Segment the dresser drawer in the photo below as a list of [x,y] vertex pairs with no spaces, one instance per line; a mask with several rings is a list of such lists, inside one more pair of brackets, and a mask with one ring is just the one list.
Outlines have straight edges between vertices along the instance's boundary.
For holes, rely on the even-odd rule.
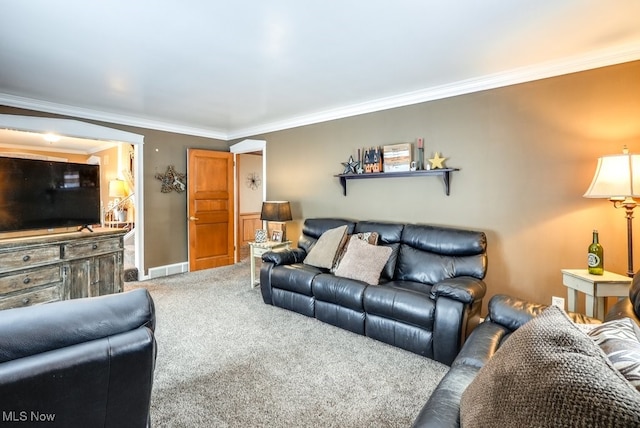
[[120,238],[113,238],[111,239],[95,240],[78,243],[71,243],[63,245],[63,254],[65,259],[71,259],[81,257],[89,257],[95,255],[122,250]]
[[0,273],[7,272],[36,265],[48,263],[54,263],[60,260],[60,245],[52,245],[50,246],[34,247],[18,248],[12,251],[0,253]]
[[0,298],[0,310],[27,306],[54,301],[61,300],[60,285],[56,284],[48,287],[37,290]]
[[41,286],[62,281],[60,266],[56,265],[54,266],[47,266],[1,277],[0,278],[0,294],[11,293],[17,291]]

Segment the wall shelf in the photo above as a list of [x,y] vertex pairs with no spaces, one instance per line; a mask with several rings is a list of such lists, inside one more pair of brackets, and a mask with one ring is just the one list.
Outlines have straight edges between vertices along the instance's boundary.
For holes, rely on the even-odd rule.
[[448,197],[450,193],[450,174],[454,171],[459,171],[459,168],[441,168],[443,169],[421,170],[416,171],[396,172],[366,173],[360,174],[355,174],[351,173],[334,175],[338,177],[343,188],[343,195],[347,196],[347,181],[355,179],[369,179],[384,178],[405,177],[428,176],[441,176],[445,187],[445,192]]

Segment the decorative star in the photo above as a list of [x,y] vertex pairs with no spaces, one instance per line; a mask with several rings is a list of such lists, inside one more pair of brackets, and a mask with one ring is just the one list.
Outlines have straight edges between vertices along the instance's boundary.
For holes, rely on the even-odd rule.
[[444,168],[443,162],[448,158],[440,157],[440,156],[439,152],[436,152],[434,158],[430,158],[429,161],[431,164],[431,168],[434,169],[440,168]]
[[176,172],[173,165],[169,165],[165,174],[156,173],[154,177],[162,182],[161,191],[163,193],[168,193],[175,190],[178,194],[186,190],[186,174]]
[[344,174],[355,173],[358,168],[360,164],[360,162],[356,161],[354,161],[353,156],[350,156],[349,160],[346,162],[341,162],[344,167],[343,175]]

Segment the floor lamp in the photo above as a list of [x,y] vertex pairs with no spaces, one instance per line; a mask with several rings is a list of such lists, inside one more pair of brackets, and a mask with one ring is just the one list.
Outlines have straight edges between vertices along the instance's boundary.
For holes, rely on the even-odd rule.
[[633,239],[632,227],[633,211],[638,204],[633,197],[640,197],[640,155],[630,154],[625,146],[622,154],[599,157],[596,170],[591,185],[583,196],[589,198],[605,198],[610,200],[616,208],[624,208],[626,212],[627,226],[627,241],[628,263],[627,276],[634,277],[633,262]]

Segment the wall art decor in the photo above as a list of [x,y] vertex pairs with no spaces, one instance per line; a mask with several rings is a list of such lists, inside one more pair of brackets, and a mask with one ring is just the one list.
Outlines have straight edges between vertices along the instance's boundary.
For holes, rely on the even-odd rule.
[[360,162],[353,159],[353,156],[350,156],[348,161],[346,162],[342,162],[342,164],[344,168],[343,174],[355,174],[358,168],[359,168]]
[[254,172],[248,174],[246,180],[246,186],[253,190],[256,190],[261,184],[261,180],[258,174]]
[[183,193],[186,189],[186,174],[176,172],[173,165],[169,165],[165,173],[164,174],[156,173],[155,178],[161,181],[161,193],[168,193],[172,191],[176,191],[178,193]]

